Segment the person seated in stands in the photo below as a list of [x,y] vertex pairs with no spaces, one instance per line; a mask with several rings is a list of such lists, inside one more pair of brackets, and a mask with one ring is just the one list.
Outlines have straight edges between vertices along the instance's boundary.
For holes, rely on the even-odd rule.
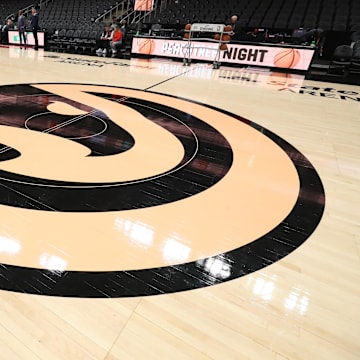
[[120,29],[123,35],[123,41],[126,37],[127,31],[127,24],[126,20],[122,20],[120,24]]
[[117,20],[116,16],[113,16],[112,18],[112,22],[110,26],[112,32],[114,30],[115,28],[115,27],[118,23],[117,24]]
[[230,20],[230,24],[232,28],[232,33],[231,31],[230,35],[232,38],[232,40],[240,40],[241,32],[241,27],[240,22],[237,15],[232,15]]
[[96,54],[99,56],[106,56],[110,45],[110,41],[112,34],[112,32],[110,28],[110,25],[107,24],[105,27],[103,32],[102,32],[99,40],[97,40],[97,45],[98,49],[96,50]]
[[119,27],[118,23],[115,27],[114,31],[113,31],[111,36],[110,45],[112,52],[112,57],[116,57],[118,51],[122,44],[123,35],[120,29],[120,25]]
[[9,30],[13,30],[14,28],[14,23],[12,19],[10,18],[8,18],[5,25],[3,26],[1,30],[2,30],[1,38],[3,43],[8,44],[9,42],[8,38],[8,34]]
[[302,28],[298,28],[293,30],[292,35],[291,42],[294,44],[299,45],[306,42],[306,33],[310,30],[308,29]]
[[13,18],[9,18],[8,20],[7,18],[7,24],[8,30],[14,30],[15,27],[14,20]]
[[6,42],[7,35],[6,30],[7,32],[7,25],[5,24],[0,26],[0,42],[1,44]]
[[306,29],[300,28],[294,30],[292,36],[294,45],[295,44],[307,45],[317,46],[322,45],[323,35],[324,31],[321,29]]

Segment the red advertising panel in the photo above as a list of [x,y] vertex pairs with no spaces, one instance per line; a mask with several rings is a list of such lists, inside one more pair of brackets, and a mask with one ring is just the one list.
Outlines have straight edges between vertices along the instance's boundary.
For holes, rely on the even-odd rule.
[[134,10],[137,11],[149,11],[153,9],[154,1],[155,0],[136,0],[135,3]]

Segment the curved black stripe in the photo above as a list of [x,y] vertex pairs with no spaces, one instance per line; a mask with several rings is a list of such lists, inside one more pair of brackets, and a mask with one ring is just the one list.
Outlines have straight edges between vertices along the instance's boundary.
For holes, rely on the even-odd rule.
[[[181,142],[185,150],[185,154],[180,164],[169,172],[145,179],[141,179],[130,182],[108,183],[87,183],[56,181],[25,176],[4,171],[0,171],[0,179],[2,183],[13,188],[16,192],[0,197],[0,201],[3,205],[29,208],[33,209],[33,205],[27,201],[21,202],[18,193],[34,198],[46,206],[40,210],[45,210],[50,208],[65,212],[95,212],[125,210],[156,206],[180,200],[199,193],[214,185],[225,176],[232,164],[232,151],[226,139],[212,127],[199,119],[183,112],[165,105],[161,105],[137,99],[127,99],[121,101],[139,112],[146,117],[174,134]],[[205,163],[207,167],[217,167],[217,172],[212,172],[210,177],[207,170],[199,166],[198,163]],[[38,98],[33,96],[27,100],[36,104]],[[221,156],[219,159],[218,146],[222,148]],[[8,110],[2,117],[6,117],[12,111]],[[99,94],[99,96],[108,97],[110,94]],[[114,101],[118,100],[119,96],[114,96]],[[140,158],[137,166],[142,166]],[[119,169],[119,171],[126,171],[126,169]],[[115,136],[121,136],[117,132]],[[54,119],[46,120],[50,122]]]
[[[94,298],[156,295],[194,289],[216,284],[246,275],[276,262],[296,249],[311,235],[320,222],[324,210],[325,202],[324,188],[316,171],[307,158],[291,145],[273,133],[250,121],[239,116],[208,106],[213,109],[233,117],[253,127],[274,141],[291,159],[297,171],[301,185],[296,203],[288,216],[270,232],[249,244],[211,258],[202,259],[198,261],[172,266],[138,270],[124,271],[96,272],[74,271],[54,272],[46,270],[13,266],[3,264],[0,268],[0,289],[35,294],[55,296],[87,297]],[[214,272],[209,265],[215,261],[222,264],[221,271]],[[221,145],[217,150],[221,154]]]

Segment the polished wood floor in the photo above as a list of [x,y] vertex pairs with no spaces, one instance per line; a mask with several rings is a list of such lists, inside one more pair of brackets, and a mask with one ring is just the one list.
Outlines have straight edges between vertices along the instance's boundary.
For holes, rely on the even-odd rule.
[[[11,146],[25,155],[0,162],[0,170],[66,182],[77,180],[108,183],[115,177],[117,181],[132,181],[174,166],[185,156],[183,147],[173,137],[139,117],[123,102],[141,91],[144,100],[179,108],[183,106],[223,135],[234,150],[234,161],[221,174],[212,188],[194,195],[188,204],[174,210],[172,205],[154,207],[154,214],[143,203],[140,216],[127,208],[122,216],[112,208],[100,213],[63,208],[61,222],[42,206],[53,207],[53,202],[38,201],[25,210],[14,203],[3,204],[11,198],[10,191],[3,191],[0,208],[0,284],[10,283],[8,290],[0,290],[0,359],[67,359],[113,360],[118,359],[233,359],[279,360],[292,359],[356,360],[360,358],[360,192],[360,87],[307,81],[300,75],[289,75],[257,69],[222,68],[215,70],[208,64],[195,64],[184,68],[180,62],[141,59],[123,60],[0,47],[0,120],[10,107],[34,111],[33,103],[11,92],[22,84],[31,84],[31,91],[49,91],[65,98],[70,91],[73,99],[85,105],[81,108],[59,102],[41,99],[56,114],[81,116],[89,111],[87,107],[104,108],[106,98],[88,98],[77,90],[76,84],[87,87],[89,93],[113,86],[116,102],[106,110],[143,145],[132,152],[123,147],[105,161],[89,157],[79,165],[72,157],[87,155],[78,144],[66,145],[65,160],[54,168],[37,166],[26,159],[25,154],[42,157],[43,161],[58,155],[53,149],[64,146],[62,139],[35,133],[26,141],[15,126],[0,125],[0,148],[9,150]],[[43,250],[40,265],[55,272],[49,284],[66,269],[83,272],[129,270],[178,264],[234,249],[233,233],[244,231],[244,245],[264,234],[294,206],[296,194],[305,183],[312,189],[314,182],[305,175],[299,180],[294,168],[276,147],[277,139],[283,139],[292,146],[292,158],[295,164],[303,154],[310,163],[302,163],[302,169],[314,167],[324,188],[325,202],[323,214],[312,214],[312,206],[298,221],[318,216],[319,222],[302,244],[287,255],[229,281],[215,281],[213,286],[193,286],[193,290],[177,291],[176,286],[160,295],[146,289],[143,297],[135,293],[119,296],[81,296],[81,289],[72,289],[73,293],[51,293],[51,285],[39,282],[35,274],[24,280],[15,268],[36,268],[33,255]],[[168,257],[159,257],[160,244],[151,248],[149,230],[144,223],[163,233],[173,231],[173,235],[188,234],[187,248],[168,242],[173,248]],[[257,163],[257,149],[263,147],[269,155],[260,168],[268,173],[253,171],[253,178],[234,175],[241,151],[248,152],[245,163],[249,175]],[[129,230],[138,241],[132,248],[113,242],[107,253],[102,239],[114,237],[115,225]],[[134,163],[138,151],[148,158],[141,167],[128,168],[129,172],[113,171],[118,166],[116,161]],[[257,135],[246,126],[237,127],[230,119],[229,114],[249,123],[269,137]],[[321,193],[309,190],[307,198],[297,204],[318,203]],[[235,183],[245,200],[241,206],[230,199],[236,199]],[[266,189],[252,198],[248,197],[259,179],[263,180],[257,189]],[[48,255],[55,252],[62,253],[66,263]],[[277,188],[279,174],[287,179],[282,188]],[[124,119],[116,115],[117,106],[123,106]],[[112,257],[115,252],[122,253],[120,264]],[[275,193],[285,195],[277,201],[270,197]],[[30,252],[23,256],[19,243]],[[151,159],[157,156],[162,160],[151,165]],[[36,124],[30,115],[28,124],[30,128]],[[201,203],[205,193],[207,208]],[[218,208],[218,213],[210,211],[211,206]],[[2,177],[0,186],[8,185]],[[216,140],[225,147],[222,137]],[[168,226],[176,223],[176,231]],[[220,188],[224,198],[217,196]]]

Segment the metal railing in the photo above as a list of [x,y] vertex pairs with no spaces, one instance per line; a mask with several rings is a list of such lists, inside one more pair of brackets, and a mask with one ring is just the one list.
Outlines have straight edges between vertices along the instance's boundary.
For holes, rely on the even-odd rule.
[[124,13],[128,13],[130,11],[131,7],[131,2],[125,0],[119,3],[118,3],[108,10],[102,14],[98,16],[95,20],[96,24],[98,22],[106,22],[111,21],[112,17],[121,18]]
[[42,0],[38,3],[39,5],[41,11],[48,3],[54,1],[52,0]]
[[162,12],[173,0],[140,0],[130,1],[124,0],[96,18],[95,21],[96,22],[104,21],[102,22],[110,21],[114,16],[118,19],[125,20],[129,24],[134,24],[142,22],[150,21],[152,16],[156,17],[158,13]]
[[[48,3],[52,1],[53,0],[42,0],[37,3],[38,4],[33,4],[29,5],[22,9],[21,9],[24,15],[26,15],[30,13],[33,8],[37,5],[39,5],[40,9],[42,9]],[[10,18],[14,18],[14,20],[17,16],[17,13],[12,13],[6,17],[6,20]]]
[[[29,14],[27,13],[31,12],[32,8],[36,5],[32,4],[28,6],[22,9],[21,9],[24,15]],[[6,20],[11,19],[15,19],[17,17],[17,13],[11,13],[13,14],[9,14],[6,18]]]
[[[146,11],[137,12],[137,13],[131,23],[146,22],[150,22],[152,16],[155,18],[173,2],[175,0],[155,0],[154,3],[152,10]],[[145,2],[148,0],[144,0]]]

